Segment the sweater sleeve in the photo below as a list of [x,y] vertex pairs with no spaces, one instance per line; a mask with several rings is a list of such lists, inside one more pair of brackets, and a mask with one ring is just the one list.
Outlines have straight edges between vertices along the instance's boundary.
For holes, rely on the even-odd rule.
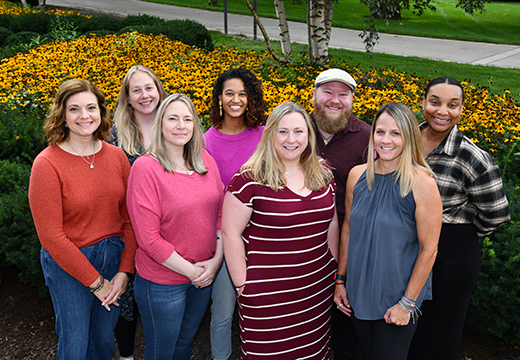
[[220,175],[219,169],[214,159],[208,151],[203,149],[202,154],[203,160],[208,168],[209,172],[213,174],[212,175],[217,185],[218,190],[223,195],[220,197],[219,208],[217,218],[217,229],[221,229],[222,207],[224,198],[225,188]]
[[99,273],[91,264],[76,245],[66,236],[63,226],[63,208],[60,179],[56,171],[50,162],[42,156],[38,156],[34,161],[31,173],[29,188],[29,202],[37,233],[43,248],[48,251],[55,262],[65,271],[79,281],[85,286],[91,285],[98,277]]
[[128,211],[133,225],[138,247],[157,263],[161,264],[168,259],[175,250],[175,246],[164,238],[161,233],[161,201],[162,201],[160,188],[161,184],[170,173],[164,171],[156,161],[147,155],[138,159],[132,167],[128,183],[127,199]]
[[[125,243],[125,249],[122,253],[120,266],[119,269],[120,272],[135,273],[135,255],[137,248],[137,244],[133,228],[128,211],[127,202],[125,199],[120,210],[121,215],[123,219],[123,239]],[[127,193],[129,176],[131,168],[129,163],[123,153],[122,156],[122,172],[125,189],[125,194]]]

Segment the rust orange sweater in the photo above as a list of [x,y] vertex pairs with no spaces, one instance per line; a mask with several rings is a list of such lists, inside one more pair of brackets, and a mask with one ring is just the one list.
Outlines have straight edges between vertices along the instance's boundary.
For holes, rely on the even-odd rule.
[[94,282],[99,274],[79,249],[92,245],[108,237],[115,236],[122,236],[127,248],[123,251],[119,271],[134,273],[134,261],[137,245],[126,207],[126,192],[130,166],[122,150],[104,142],[102,148],[95,156],[94,169],[90,169],[89,165],[80,157],[66,152],[57,146],[49,146],[37,156],[32,167],[29,190],[29,201],[37,232],[41,243],[60,267],[87,287]]

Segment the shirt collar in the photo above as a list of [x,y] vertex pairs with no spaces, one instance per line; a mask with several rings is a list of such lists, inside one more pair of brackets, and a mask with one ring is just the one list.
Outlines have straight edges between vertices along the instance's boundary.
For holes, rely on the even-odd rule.
[[[455,157],[458,153],[460,149],[463,138],[463,135],[458,128],[456,124],[452,129],[448,135],[430,154],[439,154],[444,153],[450,156]],[[428,122],[424,122],[419,125],[420,130],[425,130],[428,126]]]

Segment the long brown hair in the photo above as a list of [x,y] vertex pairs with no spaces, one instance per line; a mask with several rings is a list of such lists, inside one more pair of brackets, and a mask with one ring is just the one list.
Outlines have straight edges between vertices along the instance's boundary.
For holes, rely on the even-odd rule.
[[96,140],[102,140],[106,139],[112,124],[110,117],[110,111],[106,106],[105,97],[101,90],[89,81],[82,79],[70,79],[64,81],[58,90],[43,127],[45,132],[48,144],[52,146],[67,140],[69,137],[69,128],[65,126],[65,112],[68,99],[73,95],[84,92],[90,92],[96,97],[101,117],[101,122],[99,127],[94,132],[92,137]]

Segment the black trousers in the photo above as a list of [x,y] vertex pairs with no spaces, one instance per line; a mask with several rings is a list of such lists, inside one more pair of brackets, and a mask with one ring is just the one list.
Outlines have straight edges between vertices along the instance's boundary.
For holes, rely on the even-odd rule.
[[334,352],[334,360],[360,360],[360,350],[351,322],[351,318],[339,310],[334,305],[332,312],[331,339],[333,352]]
[[354,317],[352,319],[352,325],[359,342],[363,356],[363,360],[406,360],[408,355],[408,350],[419,321],[416,320],[414,325],[412,318],[407,326],[397,326],[393,324],[387,324],[384,319],[370,321],[358,319]]
[[479,243],[475,228],[472,224],[465,225],[443,224],[440,237],[437,258],[433,268],[433,300],[424,302],[422,306],[422,315],[410,349],[408,360],[458,360],[460,344],[467,310],[471,294],[476,284],[481,266],[481,256]]
[[138,319],[139,315],[138,307],[134,299],[133,310],[133,321],[128,321],[120,316],[116,326],[114,332],[116,338],[119,351],[121,357],[129,357],[133,355],[134,351],[135,336],[137,324]]

